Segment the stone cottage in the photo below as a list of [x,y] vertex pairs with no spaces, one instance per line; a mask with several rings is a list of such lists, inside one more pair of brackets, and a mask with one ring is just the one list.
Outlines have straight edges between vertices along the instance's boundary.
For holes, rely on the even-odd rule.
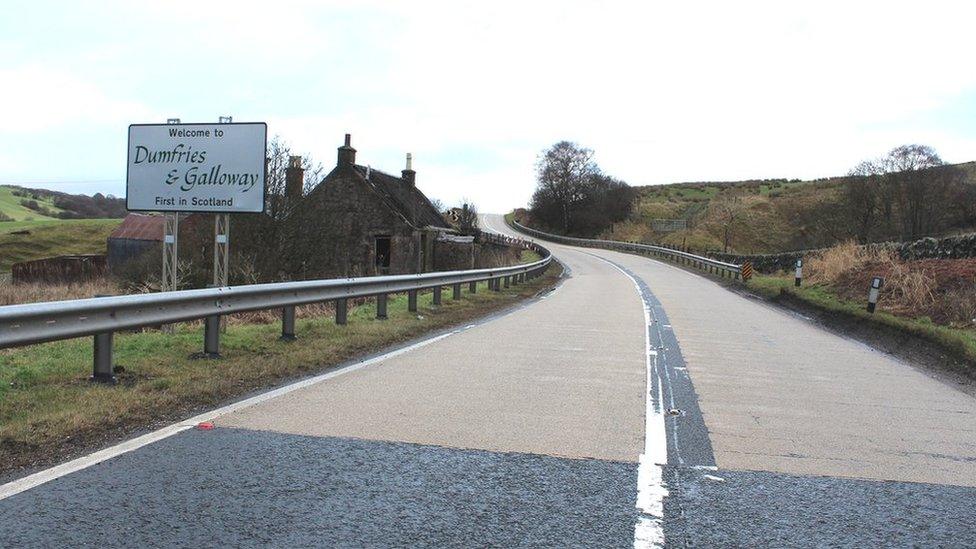
[[[300,233],[296,238],[296,257],[304,258],[304,270],[311,276],[361,276],[428,272],[435,269],[435,242],[441,234],[453,230],[430,201],[416,186],[416,175],[408,153],[406,167],[398,177],[356,163],[356,152],[347,133],[344,145],[338,148],[337,166],[297,204],[294,214],[300,219]],[[289,174],[289,180],[301,176]]]

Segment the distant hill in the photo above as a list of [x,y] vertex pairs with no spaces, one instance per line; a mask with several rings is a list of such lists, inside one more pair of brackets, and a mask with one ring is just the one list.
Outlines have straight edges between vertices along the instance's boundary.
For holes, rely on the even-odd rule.
[[[87,220],[54,220],[26,222],[0,223],[0,280],[11,270],[11,266],[15,263],[64,255],[87,254],[105,254],[108,235],[121,223],[121,219],[89,219]],[[10,225],[13,230],[4,230]]]
[[0,222],[42,221],[60,219],[78,219],[121,218],[126,215],[125,200],[108,195],[96,194],[92,196],[82,195],[75,195],[43,189],[34,189],[17,186],[4,185],[0,187]]
[[[692,182],[638,187],[639,199],[629,220],[616,225],[601,236],[618,240],[660,243],[689,247],[699,250],[718,250],[723,248],[726,228],[732,227],[731,245],[738,253],[763,253],[829,246],[848,237],[838,212],[847,206],[843,193],[845,186],[858,182],[858,177],[842,176],[805,181],[794,179],[778,179],[723,182]],[[960,173],[963,181],[954,192],[959,193],[951,208],[938,213],[947,220],[942,234],[976,231],[976,208],[971,207],[976,200],[976,161],[949,166]],[[654,220],[680,220],[687,228],[670,232],[656,231]],[[899,236],[893,233],[878,238],[897,240]],[[728,223],[729,210],[734,210],[735,222]],[[656,222],[658,229],[669,224]]]

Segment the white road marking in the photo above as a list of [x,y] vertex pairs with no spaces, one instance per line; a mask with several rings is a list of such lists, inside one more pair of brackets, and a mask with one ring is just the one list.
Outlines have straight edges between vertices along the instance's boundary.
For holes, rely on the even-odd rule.
[[[639,283],[632,275],[607,259],[588,253],[590,255],[607,263],[631,280],[641,301],[644,315],[644,330],[646,356],[645,427],[644,452],[639,456],[638,473],[638,493],[636,506],[646,516],[640,517],[635,527],[634,538],[634,549],[655,548],[664,547],[665,541],[663,526],[663,500],[670,494],[663,480],[663,468],[667,463],[667,438],[664,412],[662,408],[663,398],[662,389],[663,381],[657,371],[657,352],[652,349],[649,331],[652,325],[650,305],[646,302]],[[658,375],[656,398],[652,395],[653,375]]]

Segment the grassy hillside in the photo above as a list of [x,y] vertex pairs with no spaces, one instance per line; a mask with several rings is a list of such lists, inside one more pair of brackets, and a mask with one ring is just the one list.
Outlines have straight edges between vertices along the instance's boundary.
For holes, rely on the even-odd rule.
[[[601,236],[610,239],[685,246],[700,250],[719,250],[723,248],[726,227],[732,227],[732,247],[738,253],[765,253],[834,245],[838,239],[833,233],[829,216],[841,200],[844,187],[853,181],[848,177],[835,177],[808,181],[779,179],[732,182],[700,182],[638,187],[639,199],[629,220],[616,224]],[[686,220],[688,229],[672,232],[655,231],[651,224],[654,219]],[[967,178],[967,186],[976,188],[976,162],[956,165]],[[955,231],[974,230],[974,226],[958,226]],[[730,223],[728,219],[731,210],[736,219]]]
[[[57,219],[54,215],[44,215],[51,212],[55,214],[64,211],[54,205],[53,197],[42,195],[18,196],[13,193],[18,191],[25,192],[25,190],[9,186],[0,186],[0,213],[16,221],[46,220]],[[46,210],[42,213],[27,207],[21,203],[26,200],[34,200],[41,209]],[[1,214],[0,219],[5,219]]]
[[[47,219],[41,220],[0,223],[0,273],[9,272],[12,264],[23,261],[70,254],[100,254],[106,252],[106,241],[109,234],[121,223],[122,219],[95,219],[67,220]],[[26,230],[28,234],[11,234]]]
[[0,223],[40,221],[55,219],[90,219],[121,218],[126,215],[125,200],[114,196],[97,193],[91,196],[85,195],[76,195],[45,189],[34,189],[11,185],[0,185]]

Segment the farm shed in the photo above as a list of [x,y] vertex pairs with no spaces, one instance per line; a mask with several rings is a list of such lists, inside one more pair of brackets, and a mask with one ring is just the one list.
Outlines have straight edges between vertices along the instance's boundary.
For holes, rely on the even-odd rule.
[[165,218],[160,215],[151,215],[130,213],[124,219],[120,226],[115,229],[107,239],[107,260],[109,270],[115,269],[127,262],[138,257],[151,250],[161,250],[163,238]]

